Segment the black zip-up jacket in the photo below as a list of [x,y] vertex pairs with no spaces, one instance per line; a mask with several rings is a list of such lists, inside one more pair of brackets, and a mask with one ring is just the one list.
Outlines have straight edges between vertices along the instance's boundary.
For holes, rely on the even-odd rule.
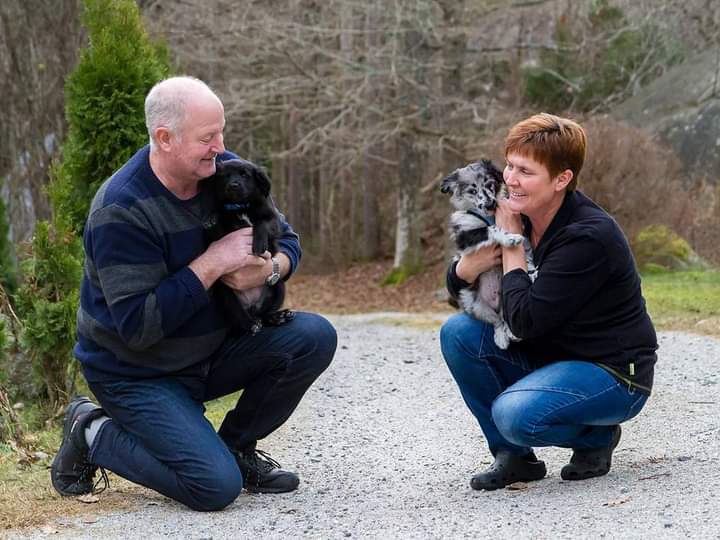
[[[567,192],[562,205],[533,253],[534,261],[538,269],[537,279],[533,283],[526,272],[516,269],[504,275],[502,282],[502,300],[504,317],[513,333],[523,340],[510,345],[527,351],[537,367],[556,361],[569,360],[587,360],[602,366],[620,380],[646,394],[651,392],[658,340],[641,294],[640,280],[628,242],[618,224],[601,208],[581,192]],[[448,291],[454,296],[469,284],[457,277],[454,262],[449,269],[447,277]],[[524,218],[526,236],[530,234],[530,222]]]

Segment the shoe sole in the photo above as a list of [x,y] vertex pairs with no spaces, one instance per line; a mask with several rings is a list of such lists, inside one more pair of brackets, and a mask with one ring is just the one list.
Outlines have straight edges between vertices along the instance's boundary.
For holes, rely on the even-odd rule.
[[297,490],[299,484],[299,480],[295,486],[290,488],[286,487],[267,487],[251,485],[246,484],[244,487],[248,492],[255,493],[269,493],[274,494],[291,492]]
[[251,487],[245,486],[246,491],[253,493],[266,493],[271,494],[288,493],[297,490],[297,487],[288,489],[289,488],[269,488],[255,487]]

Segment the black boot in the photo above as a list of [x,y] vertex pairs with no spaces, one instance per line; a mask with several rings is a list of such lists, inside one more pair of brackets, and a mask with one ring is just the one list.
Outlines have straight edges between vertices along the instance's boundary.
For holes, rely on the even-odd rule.
[[471,488],[478,490],[492,490],[499,489],[518,481],[526,482],[540,480],[546,476],[546,467],[544,462],[537,459],[533,452],[522,456],[510,452],[506,450],[500,450],[495,457],[495,461],[489,469],[474,476],[471,480]]
[[570,463],[562,468],[560,477],[564,480],[582,480],[607,474],[611,468],[612,454],[619,442],[621,435],[621,429],[619,425],[615,427],[611,442],[608,446],[594,449],[574,449]]
[[[105,412],[88,398],[83,396],[74,397],[67,407],[64,420],[62,443],[51,465],[51,481],[54,488],[63,496],[81,495],[91,493],[94,489],[94,476],[99,467],[88,460],[89,449],[85,439],[84,429],[93,420],[105,415]],[[107,484],[107,477],[102,470],[103,478]]]
[[250,492],[267,493],[282,493],[296,490],[299,484],[299,477],[294,473],[282,469],[279,463],[270,457],[266,452],[250,447],[241,452],[236,452],[235,457],[242,474],[245,489]]

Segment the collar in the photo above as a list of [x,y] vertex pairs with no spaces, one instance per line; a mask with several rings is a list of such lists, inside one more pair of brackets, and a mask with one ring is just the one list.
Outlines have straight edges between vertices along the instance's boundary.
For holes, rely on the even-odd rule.
[[[543,257],[544,251],[548,243],[559,231],[570,223],[578,207],[582,205],[587,198],[584,194],[576,190],[571,192],[566,192],[563,202],[551,222],[533,253],[535,257],[536,265]],[[530,237],[532,227],[530,221],[524,216],[522,216],[525,227],[525,236]]]
[[223,210],[227,212],[240,212],[249,210],[251,206],[250,203],[227,203],[223,205]]
[[466,211],[466,212],[478,218],[484,222],[487,226],[491,226],[495,225],[495,215],[487,215],[482,213],[478,208],[472,208]]

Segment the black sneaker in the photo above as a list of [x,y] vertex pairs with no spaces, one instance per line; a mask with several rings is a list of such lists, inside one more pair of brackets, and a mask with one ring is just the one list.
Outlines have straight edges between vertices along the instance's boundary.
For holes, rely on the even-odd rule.
[[517,455],[505,450],[499,450],[494,462],[489,469],[474,476],[471,480],[471,487],[476,490],[494,490],[503,488],[512,483],[521,481],[526,482],[539,480],[545,477],[547,470],[544,462],[537,459],[533,452],[523,456]]
[[263,451],[252,448],[244,451],[235,453],[236,460],[241,471],[245,488],[250,492],[265,493],[282,493],[296,490],[299,484],[299,478],[295,473],[281,469],[280,464]]
[[[78,396],[73,398],[67,407],[64,419],[62,443],[51,465],[51,478],[52,484],[56,491],[64,496],[82,495],[92,492],[94,488],[93,479],[98,466],[88,462],[88,454],[89,450],[85,438],[84,430],[90,421],[104,415],[104,411],[85,396]],[[103,479],[107,482],[107,477],[103,472]]]
[[561,478],[564,480],[582,480],[600,476],[607,474],[611,468],[612,458],[612,454],[619,442],[621,435],[621,429],[618,424],[615,428],[611,442],[608,446],[594,449],[574,449],[570,463],[561,469]]

